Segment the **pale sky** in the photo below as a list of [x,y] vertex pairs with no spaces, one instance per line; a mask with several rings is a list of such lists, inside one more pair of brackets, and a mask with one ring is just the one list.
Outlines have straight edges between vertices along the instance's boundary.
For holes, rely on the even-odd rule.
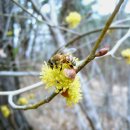
[[[114,9],[116,5],[119,0],[97,0],[97,4],[96,2],[92,7],[93,11],[95,11],[99,13],[101,15],[106,15],[110,13],[112,13],[112,12]],[[47,4],[45,4],[41,9],[42,13],[49,13],[50,11],[50,6]],[[128,2],[125,9],[124,10],[125,12],[130,14],[130,0],[128,0]],[[93,1],[95,0],[82,0],[83,5],[87,5]]]
[[[119,0],[97,0],[98,4],[97,2],[96,4],[92,6],[92,9],[97,12],[101,15],[106,15],[110,13],[112,13],[113,9],[114,11],[115,6],[118,1]],[[125,12],[130,14],[130,0],[129,0],[125,9]],[[82,0],[84,5],[86,5],[93,1],[94,0]]]

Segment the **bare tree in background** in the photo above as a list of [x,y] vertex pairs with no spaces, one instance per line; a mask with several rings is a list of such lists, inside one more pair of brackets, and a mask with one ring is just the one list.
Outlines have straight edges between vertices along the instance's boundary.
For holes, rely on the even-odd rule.
[[[2,55],[4,56],[1,55],[0,60],[0,70],[4,70],[8,71],[11,70],[16,71],[17,69],[17,67],[15,63],[15,58],[13,50],[14,48],[13,39],[11,38],[7,38],[7,33],[10,29],[11,30],[13,34],[14,33],[13,29],[14,23],[13,19],[9,17],[6,17],[0,16],[0,49],[4,51],[6,56]],[[8,106],[8,102],[6,97],[2,97],[1,99],[0,97],[0,106],[6,105],[7,106],[10,108],[11,114],[9,118],[5,118],[0,111],[0,129],[9,130],[15,129],[16,130],[32,130],[31,126],[28,123],[22,112],[23,111],[17,110],[13,110]],[[13,90],[19,89],[20,85],[19,83],[19,79],[16,77],[1,77],[0,80],[0,91],[4,91]],[[4,0],[6,1],[0,0],[0,13],[7,14],[11,14],[13,10],[13,5],[11,1],[9,0]],[[10,68],[11,63],[13,63],[11,67]]]

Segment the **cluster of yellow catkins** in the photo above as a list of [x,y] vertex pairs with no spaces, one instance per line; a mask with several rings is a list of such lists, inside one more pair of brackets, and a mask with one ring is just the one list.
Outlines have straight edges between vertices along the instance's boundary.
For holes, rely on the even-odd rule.
[[17,102],[19,105],[24,105],[28,104],[28,102],[27,98],[23,97],[20,97]]
[[[67,105],[70,105],[78,103],[82,96],[81,95],[81,90],[80,85],[79,78],[76,74],[75,70],[71,68],[70,67],[67,63],[62,63],[62,65],[60,63],[58,66],[54,66],[53,69],[45,62],[44,62],[40,76],[41,81],[44,83],[47,89],[54,87],[56,92],[59,93],[66,98]],[[74,28],[78,26],[81,20],[81,15],[77,12],[70,12],[68,16],[65,19],[66,22],[69,26],[69,28]],[[62,66],[62,70],[61,67],[61,65]],[[71,72],[71,76],[70,74]]]
[[124,50],[121,52],[121,54],[125,59],[127,64],[130,64],[130,48],[128,48]]
[[61,65],[55,67],[54,65],[53,69],[45,62],[44,62],[40,76],[41,82],[42,80],[45,85],[45,88],[49,89],[50,87],[50,90],[53,86],[55,88],[55,92],[59,93],[66,98],[67,105],[69,105],[70,107],[70,105],[78,103],[81,98],[81,90],[80,85],[79,78],[78,76],[70,77],[67,76],[67,71],[71,71],[71,70],[67,64],[65,63],[62,64],[62,68],[61,70]]
[[76,28],[79,24],[81,20],[81,15],[77,12],[71,12],[67,15],[69,16],[66,16],[65,20],[66,22],[69,26],[69,28]]
[[0,110],[2,114],[5,118],[8,118],[11,114],[11,112],[8,106],[6,105],[2,105],[0,108]]

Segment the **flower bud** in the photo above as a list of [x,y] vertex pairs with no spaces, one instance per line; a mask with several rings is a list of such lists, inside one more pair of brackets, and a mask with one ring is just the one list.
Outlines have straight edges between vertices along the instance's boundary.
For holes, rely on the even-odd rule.
[[64,73],[66,77],[71,79],[75,79],[76,74],[76,70],[74,69],[64,69]]
[[67,97],[69,96],[68,92],[68,88],[66,91],[61,93],[62,96]]
[[95,55],[97,57],[99,57],[105,55],[109,50],[109,48],[103,48],[99,50]]

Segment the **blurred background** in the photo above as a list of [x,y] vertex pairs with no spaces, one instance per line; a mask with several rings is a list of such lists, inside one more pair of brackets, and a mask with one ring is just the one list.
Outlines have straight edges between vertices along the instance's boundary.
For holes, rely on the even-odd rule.
[[[16,90],[31,85],[40,81],[39,76],[43,62],[48,60],[54,52],[75,37],[87,32],[91,32],[89,34],[67,46],[67,48],[74,48],[77,50],[72,54],[80,59],[78,60],[83,60],[89,53],[99,35],[102,28],[118,2],[118,0],[0,0],[0,91],[5,91]],[[60,95],[56,96],[51,102],[40,107],[34,110],[29,110],[25,111],[12,109],[8,103],[7,96],[0,96],[0,130],[130,130],[130,67],[121,56],[121,51],[127,48],[130,48],[130,37],[117,49],[115,56],[122,58],[120,59],[109,56],[102,58],[93,61],[83,68],[79,74],[80,75],[81,85],[83,93],[83,98],[80,103],[71,107],[67,107],[64,98]],[[114,20],[112,25],[117,27],[116,28],[108,31],[105,38],[99,48],[108,47],[112,49],[119,39],[121,39],[126,33],[130,27],[130,0],[125,0],[120,10]],[[44,85],[38,88],[22,94],[15,97],[14,101],[17,102],[22,96],[30,103],[37,102],[49,95],[48,91],[44,89]],[[81,15],[82,19],[79,25],[75,28],[69,28],[65,20],[66,16],[73,11],[77,12]]]

